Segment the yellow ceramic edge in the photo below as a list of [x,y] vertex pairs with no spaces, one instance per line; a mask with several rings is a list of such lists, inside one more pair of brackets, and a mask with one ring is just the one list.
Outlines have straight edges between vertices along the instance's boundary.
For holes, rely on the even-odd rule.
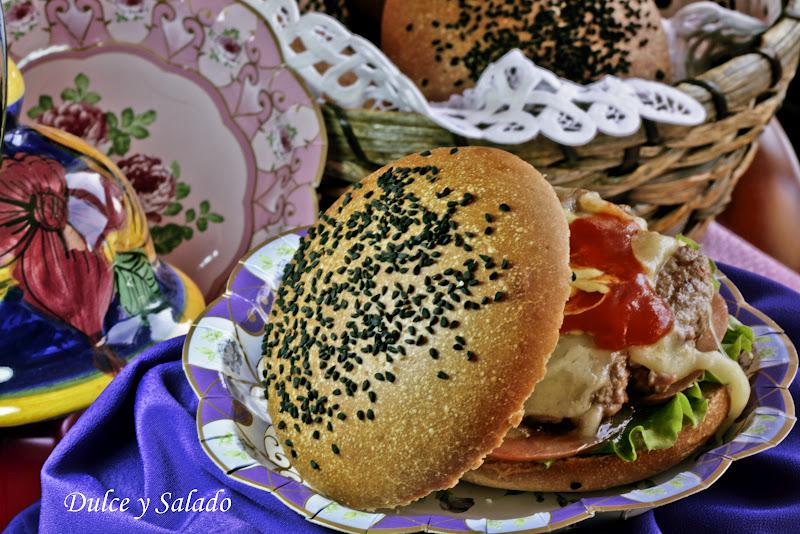
[[[103,374],[99,374],[85,382],[72,386],[37,394],[0,401],[0,427],[18,426],[47,419],[83,409],[93,402],[110,382],[113,377]],[[10,410],[14,410],[9,413],[4,413]]]
[[25,91],[25,87],[24,80],[18,68],[13,60],[9,57],[8,62],[8,91],[6,101],[8,106],[16,102],[21,99]]
[[184,309],[180,321],[181,323],[194,321],[206,308],[204,297],[196,284],[182,271],[170,263],[170,267],[177,273],[183,284],[185,291]]
[[[0,400],[0,427],[5,427],[22,425],[64,415],[87,407],[93,402],[110,382],[113,377],[103,374],[97,373],[86,380],[73,385],[40,393]],[[205,308],[204,298],[195,283],[184,273],[175,267],[170,265],[182,281],[185,291],[184,308],[180,319],[181,323],[190,322],[197,318]]]

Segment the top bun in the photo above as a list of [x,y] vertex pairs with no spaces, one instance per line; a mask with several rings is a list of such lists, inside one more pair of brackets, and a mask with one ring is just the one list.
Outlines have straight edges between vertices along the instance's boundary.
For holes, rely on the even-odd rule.
[[586,83],[608,74],[655,79],[669,78],[669,57],[667,40],[655,2],[651,0],[519,0],[512,2],[502,0],[387,0],[382,19],[382,48],[398,67],[416,83],[429,100],[441,101],[472,86],[490,62],[494,62],[511,49],[518,48],[537,64],[575,82]]
[[476,468],[521,419],[524,402],[544,374],[546,362],[557,341],[570,281],[567,223],[553,189],[533,167],[507,152],[489,148],[444,148],[407,156],[373,173],[340,198],[302,240],[278,291],[264,338],[262,367],[270,415],[282,446],[305,481],[321,493],[345,505],[368,510],[405,505],[435,490],[453,487],[464,472]]

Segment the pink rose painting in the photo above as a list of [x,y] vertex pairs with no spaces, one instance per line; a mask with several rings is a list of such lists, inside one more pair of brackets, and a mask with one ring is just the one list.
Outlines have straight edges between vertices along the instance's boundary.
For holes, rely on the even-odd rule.
[[[100,94],[90,89],[90,78],[83,73],[78,73],[74,79],[74,86],[65,88],[60,93],[61,103],[57,103],[51,95],[40,95],[36,104],[27,111],[28,117],[41,124],[61,129],[81,138],[110,156],[126,176],[137,194],[146,214],[155,248],[158,254],[169,254],[183,243],[193,239],[197,232],[205,232],[210,224],[224,223],[224,217],[213,211],[209,200],[202,200],[195,208],[185,205],[191,193],[190,185],[180,180],[180,165],[175,160],[167,164],[157,156],[140,153],[129,154],[135,141],[149,139],[150,129],[157,119],[157,112],[151,109],[138,114],[129,106],[117,113],[99,108],[102,98]],[[232,58],[238,57],[242,50],[234,35],[219,35],[218,47]],[[121,0],[116,4],[136,9],[144,5],[144,0]]]

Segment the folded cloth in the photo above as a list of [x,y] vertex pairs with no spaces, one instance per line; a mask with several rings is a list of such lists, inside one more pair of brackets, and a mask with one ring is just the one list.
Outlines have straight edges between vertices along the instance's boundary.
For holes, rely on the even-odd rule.
[[[19,514],[9,526],[7,532],[82,532],[123,533],[208,532],[326,532],[323,528],[308,522],[267,493],[229,479],[207,458],[198,441],[195,419],[197,400],[184,376],[181,364],[182,337],[159,344],[140,356],[120,374],[85,413],[56,448],[42,470],[42,500]],[[609,527],[615,531],[643,533],[696,531],[706,533],[797,532],[800,524],[800,429],[796,428],[779,447],[735,463],[717,483],[701,493]],[[760,276],[728,266],[721,266],[750,302],[777,321],[797,345],[800,340],[800,294]],[[230,508],[225,511],[157,513],[164,508],[159,496],[169,491],[172,500],[188,496],[193,489],[192,499],[230,498]],[[115,497],[132,499],[126,512],[70,512],[68,506],[80,507],[82,496],[100,499],[113,488],[106,502]],[[150,508],[142,517],[138,498],[151,498]],[[798,399],[800,388],[795,381],[791,393]]]

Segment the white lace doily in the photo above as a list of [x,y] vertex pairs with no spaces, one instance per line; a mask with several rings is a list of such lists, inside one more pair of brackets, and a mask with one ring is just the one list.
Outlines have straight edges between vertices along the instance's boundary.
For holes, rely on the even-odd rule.
[[[685,93],[666,84],[638,79],[622,79],[611,76],[585,86],[568,81],[533,63],[518,50],[512,50],[485,69],[475,87],[442,103],[430,103],[413,83],[371,42],[351,32],[335,19],[320,13],[300,14],[295,0],[252,0],[256,7],[269,21],[281,44],[287,63],[300,74],[319,97],[347,108],[412,111],[425,115],[449,131],[469,139],[480,139],[499,144],[520,144],[541,135],[564,145],[579,146],[590,142],[599,133],[615,136],[626,136],[638,131],[643,120],[680,125],[698,125],[706,120],[705,108]],[[694,16],[680,18],[680,31],[670,31],[669,21],[665,24],[671,37],[683,41],[673,44],[678,51],[698,50],[685,44],[703,30],[709,19],[701,15],[710,9],[717,30],[727,24],[719,5],[698,13],[696,3],[686,7],[694,10]],[[741,28],[743,15],[739,14],[734,22]]]

